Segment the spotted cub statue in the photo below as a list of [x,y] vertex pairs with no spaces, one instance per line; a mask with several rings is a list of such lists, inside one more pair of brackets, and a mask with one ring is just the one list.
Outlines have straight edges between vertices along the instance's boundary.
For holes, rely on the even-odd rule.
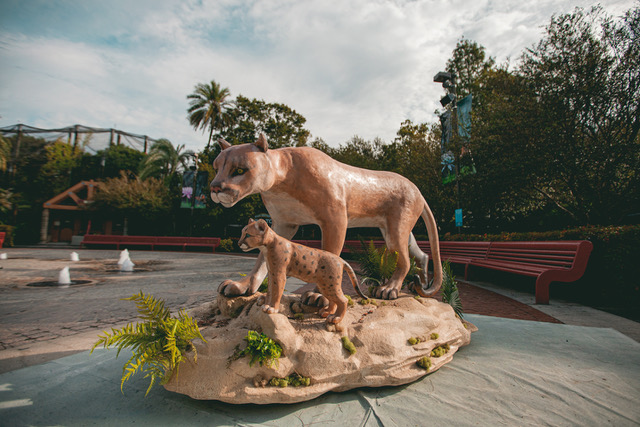
[[316,283],[321,294],[329,300],[329,305],[320,310],[320,315],[327,318],[327,323],[338,324],[344,317],[348,302],[342,291],[342,283],[343,271],[346,271],[356,291],[362,298],[366,298],[358,288],[357,278],[351,266],[338,256],[329,252],[294,243],[280,236],[273,231],[264,220],[255,221],[250,219],[248,225],[244,227],[238,245],[244,252],[257,248],[261,251],[267,262],[268,274],[268,290],[262,309],[269,314],[277,313],[288,276],[296,277],[307,282]]

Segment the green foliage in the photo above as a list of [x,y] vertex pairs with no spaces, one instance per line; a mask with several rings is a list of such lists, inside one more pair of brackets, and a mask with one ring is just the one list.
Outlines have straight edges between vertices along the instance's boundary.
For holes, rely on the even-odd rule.
[[431,340],[435,340],[439,338],[439,334],[434,332],[435,333],[431,333],[430,338]]
[[413,346],[421,342],[419,338],[415,337],[412,337],[408,339],[408,343]]
[[425,356],[423,357],[417,361],[417,365],[422,368],[428,371],[432,364],[431,360],[429,357]]
[[444,355],[449,352],[450,348],[449,344],[443,344],[443,345],[435,347],[431,352],[431,357],[440,357]]
[[278,359],[282,356],[282,349],[279,344],[264,334],[256,331],[250,330],[244,339],[247,343],[247,347],[243,350],[237,351],[233,358],[236,359],[246,356],[250,357],[249,365],[252,366],[257,362],[259,362],[260,366],[265,366],[276,369],[279,363]]
[[97,191],[94,197],[94,201],[89,209],[99,211],[122,212],[126,214],[137,214],[143,217],[148,218],[160,213],[164,213],[168,211],[170,207],[168,190],[162,181],[157,179],[151,178],[143,181],[137,178],[130,179],[122,172],[120,177],[107,179],[106,181],[98,183]]
[[441,288],[442,301],[451,305],[456,315],[462,319],[463,317],[463,309],[455,277],[452,272],[450,262],[446,261],[443,264],[443,280]]
[[176,147],[167,139],[159,139],[152,145],[148,155],[141,161],[139,168],[139,175],[140,179],[144,180],[150,177],[160,177],[167,180],[181,170],[185,169],[190,158],[195,154],[190,150],[183,151],[185,147],[183,144]]
[[186,355],[187,351],[193,351],[194,361],[198,361],[196,349],[192,343],[192,339],[200,339],[204,341],[196,322],[184,310],[180,311],[177,318],[171,316],[163,301],[141,292],[123,300],[135,301],[139,313],[138,317],[145,322],[135,324],[131,323],[118,330],[113,328],[111,333],[104,331],[104,335],[99,335],[99,339],[94,345],[91,352],[100,345],[106,348],[113,346],[118,348],[117,356],[123,348],[128,348],[132,349],[132,355],[123,368],[123,373],[121,381],[121,391],[125,382],[138,371],[146,373],[145,378],[150,378],[150,383],[145,395],[149,393],[153,385],[159,380],[162,384],[166,383],[179,368],[179,364],[187,359]]
[[342,344],[344,349],[348,351],[351,355],[355,354],[357,350],[355,346],[347,336],[342,336],[344,337],[341,337]]
[[193,93],[186,97],[189,101],[188,118],[190,125],[195,129],[209,130],[209,134],[207,148],[211,145],[215,130],[222,131],[230,126],[233,122],[233,102],[229,100],[230,92],[228,88],[222,88],[219,83],[212,80],[207,84],[198,83],[195,87]]
[[[361,248],[351,248],[354,259],[359,264],[359,274],[364,276],[362,283],[370,282],[376,286],[383,286],[391,277],[396,269],[398,256],[397,252],[390,253],[386,247],[380,248],[376,248],[372,240],[367,244],[360,238]],[[411,258],[410,270],[405,279],[405,283],[411,283],[413,276],[417,275],[419,271],[413,258]]]
[[9,140],[0,135],[0,172],[5,172],[11,159],[11,144]]
[[235,108],[233,112],[233,124],[226,132],[225,139],[234,144],[247,143],[254,143],[260,133],[264,133],[269,143],[270,148],[278,148],[288,146],[305,146],[311,133],[303,127],[307,120],[301,115],[286,105],[277,103],[268,103],[263,100],[251,99],[239,95],[235,101]]
[[227,239],[221,239],[220,244],[216,249],[216,252],[231,252],[235,249],[234,248],[233,240],[229,238]]
[[269,382],[269,385],[276,387],[288,387],[286,386],[300,387],[304,386],[305,387],[310,385],[310,378],[302,376],[294,372],[290,375],[284,378],[273,377]]

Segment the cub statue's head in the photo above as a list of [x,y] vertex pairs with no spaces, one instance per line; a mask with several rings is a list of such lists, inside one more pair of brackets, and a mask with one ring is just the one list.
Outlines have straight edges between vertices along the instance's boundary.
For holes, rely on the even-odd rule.
[[249,219],[248,225],[243,228],[241,236],[238,242],[238,246],[244,251],[246,252],[259,247],[264,246],[268,243],[270,227],[268,225],[263,219],[256,221]]
[[218,140],[222,151],[214,161],[213,166],[217,173],[210,185],[211,197],[214,202],[220,203],[227,208],[231,207],[246,196],[266,191],[273,185],[274,177],[271,167],[271,161],[268,154],[268,144],[265,136],[262,133],[255,144],[244,144],[233,146],[223,139]]

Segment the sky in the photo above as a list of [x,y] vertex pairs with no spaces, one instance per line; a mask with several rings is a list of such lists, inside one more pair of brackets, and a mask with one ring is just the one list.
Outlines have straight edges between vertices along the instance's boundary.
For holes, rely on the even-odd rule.
[[[377,137],[391,143],[404,119],[417,123],[438,121],[434,113],[444,92],[441,85],[433,82],[433,76],[443,69],[461,37],[480,43],[497,62],[516,65],[523,51],[539,42],[552,15],[572,12],[577,7],[589,8],[595,3],[582,0],[249,0],[109,0],[0,0],[0,127],[21,124],[44,128],[57,128],[79,124],[92,127],[113,128],[154,138],[165,138],[195,151],[204,148],[209,134],[194,130],[187,121],[188,96],[197,84],[214,80],[230,90],[233,99],[238,95],[288,105],[307,119],[306,127],[314,138],[321,138],[333,148],[357,135],[369,141]],[[638,4],[632,0],[604,0],[599,3],[614,17]]]

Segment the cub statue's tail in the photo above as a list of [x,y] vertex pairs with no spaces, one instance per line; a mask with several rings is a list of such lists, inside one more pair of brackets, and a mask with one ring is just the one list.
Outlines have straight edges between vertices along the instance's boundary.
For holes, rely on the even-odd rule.
[[368,298],[362,293],[360,289],[359,289],[357,276],[352,268],[347,262],[343,260],[344,264],[343,265],[343,270],[346,272],[354,287],[359,296],[364,299]]

